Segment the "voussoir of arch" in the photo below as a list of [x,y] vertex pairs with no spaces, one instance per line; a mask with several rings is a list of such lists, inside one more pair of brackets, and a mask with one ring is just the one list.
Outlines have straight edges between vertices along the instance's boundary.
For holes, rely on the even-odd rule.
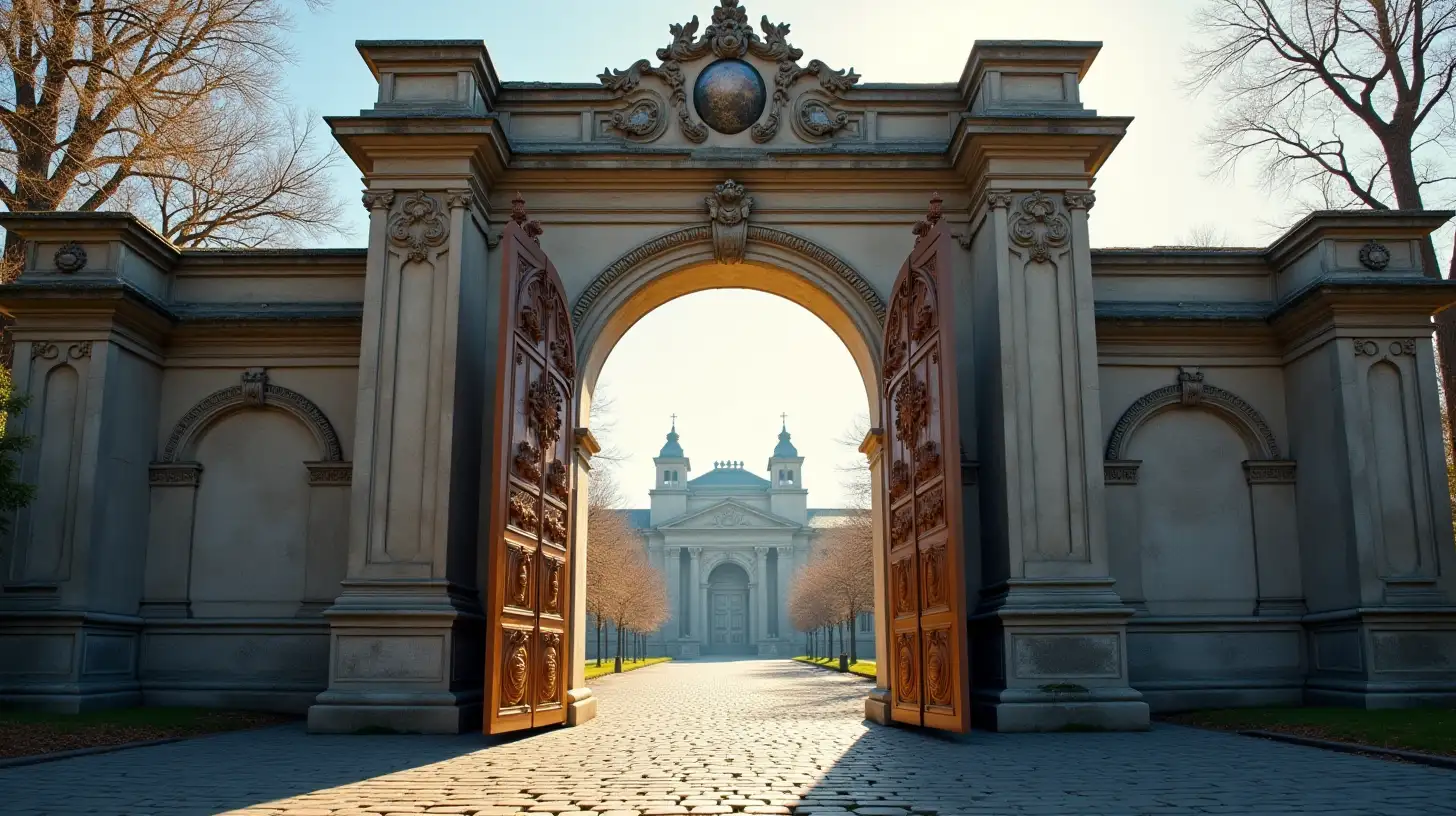
[[208,428],[226,416],[247,409],[268,409],[279,410],[294,416],[308,428],[315,438],[322,453],[320,461],[343,462],[343,453],[336,431],[322,410],[313,402],[301,394],[285,387],[268,383],[263,386],[263,400],[261,404],[246,399],[241,384],[224,388],[209,394],[192,407],[177,423],[168,439],[159,462],[170,463],[179,461],[178,457],[191,450],[196,442]]
[[[1229,421],[1252,448],[1252,458],[1267,460],[1278,460],[1283,458],[1271,427],[1259,411],[1238,395],[1218,387],[1204,384],[1200,397],[1191,407],[1214,412]],[[1106,449],[1105,458],[1110,461],[1124,460],[1129,442],[1136,430],[1151,418],[1167,410],[1183,405],[1181,385],[1174,384],[1151,391],[1134,402],[1122,415],[1112,430]]]
[[[636,246],[616,259],[594,278],[577,298],[572,309],[573,327],[579,329],[595,303],[608,291],[617,280],[639,265],[657,256],[687,245],[712,241],[710,225],[695,225],[656,237]],[[804,257],[829,270],[853,291],[883,326],[887,306],[871,284],[844,260],[831,251],[804,237],[773,228],[749,224],[746,240],[779,247]]]

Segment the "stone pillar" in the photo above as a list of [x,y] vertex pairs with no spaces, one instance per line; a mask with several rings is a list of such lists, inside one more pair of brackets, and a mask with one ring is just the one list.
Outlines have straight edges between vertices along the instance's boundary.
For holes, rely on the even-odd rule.
[[352,466],[349,462],[320,461],[305,463],[309,474],[309,506],[304,596],[299,613],[303,618],[316,616],[331,605],[339,593],[341,583],[345,576],[343,567],[347,559],[348,540],[347,532]]
[[141,614],[145,617],[185,618],[190,616],[189,586],[196,497],[203,466],[195,462],[155,463],[150,466],[149,480],[151,485],[148,548],[145,569]]
[[482,633],[476,569],[479,518],[459,509],[480,501],[486,383],[459,378],[459,372],[485,371],[486,338],[483,294],[489,269],[484,231],[472,213],[472,194],[459,188],[419,190],[370,189],[364,196],[370,219],[361,344],[347,577],[335,605],[326,613],[331,625],[330,685],[309,712],[310,731],[351,733],[369,726],[424,733],[454,733],[479,726],[483,701]]
[[683,612],[686,620],[685,640],[680,651],[683,657],[695,657],[699,655],[704,641],[702,634],[704,623],[702,615],[703,606],[698,596],[704,594],[701,588],[701,547],[692,547],[688,549],[690,562],[687,598],[684,598]]
[[769,548],[765,546],[754,546],[755,556],[756,584],[755,590],[754,615],[757,621],[752,625],[759,655],[773,655],[775,651],[772,644],[768,643],[769,634],[768,621],[769,598],[768,563],[767,555]]
[[664,547],[665,561],[665,578],[667,585],[669,613],[669,618],[663,630],[665,644],[680,639],[683,634],[684,619],[681,610],[681,579],[680,546]]
[[588,428],[576,428],[575,433],[575,471],[572,482],[576,487],[571,508],[572,518],[570,625],[569,633],[570,657],[568,672],[568,697],[567,726],[579,725],[595,717],[597,710],[597,702],[585,679],[586,640],[596,634],[587,628],[586,596],[587,573],[590,460],[601,448]]
[[1143,592],[1140,516],[1137,487],[1140,460],[1106,460],[1103,465],[1108,528],[1120,531],[1121,538],[1109,542],[1109,561],[1111,573],[1115,579],[1117,591],[1126,605],[1136,608],[1145,608]]
[[1094,194],[1084,189],[1049,192],[992,188],[983,196],[971,248],[977,297],[975,350],[980,412],[986,420],[962,432],[976,437],[982,462],[996,475],[985,484],[988,535],[981,544],[994,552],[982,561],[995,567],[981,579],[985,585],[972,637],[973,719],[1002,731],[1053,730],[1076,725],[1115,730],[1145,729],[1149,722],[1149,707],[1127,681],[1126,619],[1131,613],[1114,590],[1105,532],[1102,442],[1088,216]]
[[1287,460],[1256,461],[1251,460],[1243,463],[1249,487],[1253,521],[1258,594],[1256,615],[1303,615],[1306,611],[1300,574],[1295,488],[1296,464]]
[[884,725],[890,724],[890,685],[891,669],[888,658],[888,630],[891,621],[888,611],[888,597],[884,515],[885,509],[880,487],[883,476],[883,431],[874,427],[866,435],[859,449],[867,458],[870,471],[873,548],[873,571],[876,666],[876,686],[865,699],[865,715],[868,720]]

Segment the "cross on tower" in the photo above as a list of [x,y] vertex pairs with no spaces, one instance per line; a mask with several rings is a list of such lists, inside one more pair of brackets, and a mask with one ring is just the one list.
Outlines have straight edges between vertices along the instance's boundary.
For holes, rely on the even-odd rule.
[[676,413],[675,415],[675,413],[671,415],[672,426],[675,428]]
[[785,427],[786,427],[786,420],[787,414],[785,413],[781,413],[781,420]]

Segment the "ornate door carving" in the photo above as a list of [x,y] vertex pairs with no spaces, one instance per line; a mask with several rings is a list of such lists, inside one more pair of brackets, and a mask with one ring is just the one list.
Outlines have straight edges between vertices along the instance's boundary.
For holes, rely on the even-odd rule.
[[498,733],[565,722],[569,652],[570,538],[573,478],[575,341],[560,277],[539,245],[540,225],[528,219],[523,201],[517,199],[500,244],[502,264],[498,282],[497,356],[494,369],[493,438],[489,493],[486,602],[488,623],[485,732]]
[[887,529],[885,534],[891,661],[891,714],[894,721],[959,732],[969,730],[969,693],[957,390],[952,286],[967,282],[954,280],[951,261],[954,244],[948,228],[940,224],[940,198],[932,198],[929,216],[915,227],[916,245],[897,276],[887,312],[881,414],[887,430],[887,465],[883,470]]

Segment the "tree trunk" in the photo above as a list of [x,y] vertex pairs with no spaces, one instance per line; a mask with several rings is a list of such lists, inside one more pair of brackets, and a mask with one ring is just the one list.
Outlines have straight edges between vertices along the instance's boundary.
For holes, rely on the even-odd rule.
[[834,644],[835,626],[831,624],[827,629],[827,650],[826,657],[832,659],[836,653],[835,651]]
[[621,626],[617,623],[616,628],[616,650],[614,662],[614,673],[621,673],[623,660],[623,631]]
[[604,622],[599,615],[596,620],[596,635],[597,647],[596,666],[600,667],[603,661],[605,645],[604,642]]
[[858,661],[857,654],[857,638],[858,632],[857,621],[858,615],[853,615],[850,620],[849,645],[849,658],[852,665]]

